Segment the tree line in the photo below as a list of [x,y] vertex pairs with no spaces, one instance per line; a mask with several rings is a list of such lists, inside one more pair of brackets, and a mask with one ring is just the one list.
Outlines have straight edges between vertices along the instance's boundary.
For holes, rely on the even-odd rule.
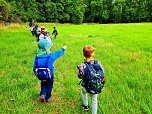
[[8,22],[26,22],[31,20],[35,20],[39,22],[49,22],[70,23],[121,23],[142,22],[151,22],[152,20],[152,0],[0,0],[0,20],[2,20]]

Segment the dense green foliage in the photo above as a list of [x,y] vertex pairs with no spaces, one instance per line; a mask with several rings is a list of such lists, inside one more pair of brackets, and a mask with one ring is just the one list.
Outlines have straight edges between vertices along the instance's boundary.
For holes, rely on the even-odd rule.
[[[105,75],[107,78],[107,82],[103,91],[98,97],[98,114],[152,114],[152,108],[151,102],[152,96],[152,88],[151,90],[152,82],[152,38],[152,23],[126,24],[83,24],[77,25],[67,24],[39,23],[39,25],[43,25],[51,31],[53,30],[52,26],[57,26],[59,34],[58,38],[53,40],[53,45],[51,49],[52,52],[59,50],[62,46],[67,45],[67,49],[64,55],[55,62],[55,81],[50,104],[42,103],[38,102],[40,84],[39,80],[33,74],[32,70],[34,58],[38,48],[37,43],[35,38],[33,38],[29,30],[28,24],[24,24],[20,25],[12,24],[9,26],[0,26],[0,57],[1,55],[0,64],[0,81],[1,79],[0,88],[0,114],[85,114],[81,106],[82,104],[79,82],[80,81],[77,77],[77,65],[83,62],[84,58],[82,52],[82,48],[86,45],[93,45],[95,48],[95,59],[101,61],[101,62],[105,69]],[[87,114],[91,114],[91,107],[90,96],[89,99],[89,104],[90,110]]]
[[[91,22],[100,23],[113,23],[144,22],[148,22],[152,21],[152,0],[0,0],[0,9],[3,9],[2,12],[1,16],[4,21],[18,21],[16,22],[24,21],[24,22],[32,20],[36,20],[40,22],[58,22],[63,23],[67,22],[72,23],[80,23],[84,22],[93,23]],[[9,17],[8,19],[8,15],[9,13]],[[3,10],[6,9],[8,10]]]

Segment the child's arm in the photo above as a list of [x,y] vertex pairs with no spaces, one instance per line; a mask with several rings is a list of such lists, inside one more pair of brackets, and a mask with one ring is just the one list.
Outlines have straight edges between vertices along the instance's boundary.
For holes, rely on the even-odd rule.
[[104,75],[104,72],[105,74],[104,68],[100,62],[98,61],[99,66],[100,65]]
[[64,52],[66,48],[66,46],[64,46],[64,47],[60,49],[60,50],[56,52],[52,52],[51,55],[52,59],[56,60],[57,59],[64,54]]
[[78,70],[78,78],[83,79],[84,77],[84,72],[85,64],[81,64],[77,66]]
[[[98,61],[98,63],[100,66],[103,72],[104,75],[104,72],[105,74],[104,69],[101,63]],[[103,78],[104,84],[106,81],[106,77]]]

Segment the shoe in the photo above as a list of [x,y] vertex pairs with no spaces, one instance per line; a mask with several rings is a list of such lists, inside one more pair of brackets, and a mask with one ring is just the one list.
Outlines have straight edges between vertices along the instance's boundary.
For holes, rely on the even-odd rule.
[[45,101],[48,103],[50,103],[51,102],[49,98],[48,100]]
[[43,95],[41,96],[40,97],[39,101],[41,102],[45,102],[46,101],[44,96]]
[[39,98],[40,102],[45,102],[45,98],[40,98],[40,100]]
[[82,105],[83,108],[85,112],[88,112],[89,111],[89,107],[84,105]]

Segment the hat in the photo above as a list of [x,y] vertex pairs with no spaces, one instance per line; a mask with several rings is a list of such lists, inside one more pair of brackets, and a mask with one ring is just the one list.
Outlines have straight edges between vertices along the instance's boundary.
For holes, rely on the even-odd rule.
[[38,48],[39,48],[38,52],[43,52],[48,50],[53,44],[54,43],[50,43],[47,39],[42,38],[44,39],[41,39],[38,43]]
[[40,27],[44,29],[46,27],[42,26]]

